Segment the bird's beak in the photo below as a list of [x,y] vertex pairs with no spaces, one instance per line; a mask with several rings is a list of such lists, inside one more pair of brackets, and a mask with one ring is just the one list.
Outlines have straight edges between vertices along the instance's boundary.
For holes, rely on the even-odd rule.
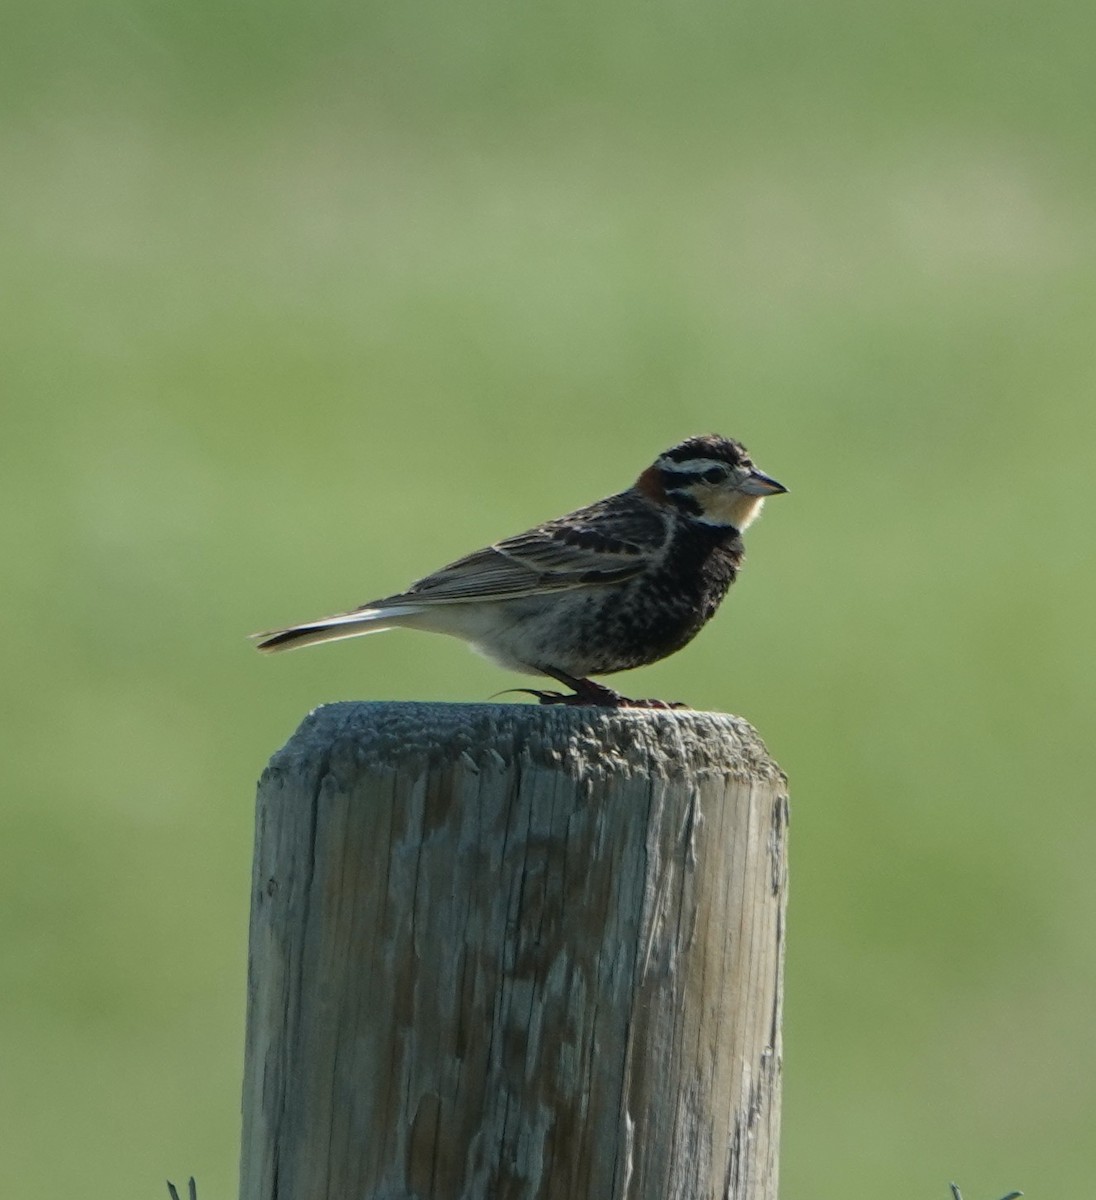
[[755,469],[750,474],[743,482],[738,485],[738,490],[748,495],[759,496],[765,496],[786,493],[788,489],[774,479]]

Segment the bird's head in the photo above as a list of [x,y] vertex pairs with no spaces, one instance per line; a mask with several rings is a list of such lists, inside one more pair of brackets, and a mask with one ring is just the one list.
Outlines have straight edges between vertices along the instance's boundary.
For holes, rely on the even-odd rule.
[[718,527],[732,527],[741,532],[758,516],[766,496],[787,492],[786,488],[756,468],[744,446],[737,441],[716,435],[704,435],[688,439],[664,452],[636,481],[636,489],[650,500],[673,508],[696,521]]

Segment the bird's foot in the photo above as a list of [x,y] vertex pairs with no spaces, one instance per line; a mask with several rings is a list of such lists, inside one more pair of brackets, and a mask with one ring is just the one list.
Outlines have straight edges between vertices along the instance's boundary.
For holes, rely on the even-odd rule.
[[666,710],[687,708],[682,702],[668,702],[653,698],[638,699],[626,697],[613,690],[597,684],[592,684],[570,693],[533,689],[518,689],[536,697],[541,705],[587,706],[615,708],[636,708]]
[[612,708],[635,708],[659,710],[688,709],[687,705],[681,702],[669,702],[654,698],[635,699],[626,697],[615,691],[592,680],[567,676],[560,679],[575,690],[568,693],[551,690],[527,688],[514,688],[495,694],[499,695],[519,693],[532,696],[542,705],[585,706]]

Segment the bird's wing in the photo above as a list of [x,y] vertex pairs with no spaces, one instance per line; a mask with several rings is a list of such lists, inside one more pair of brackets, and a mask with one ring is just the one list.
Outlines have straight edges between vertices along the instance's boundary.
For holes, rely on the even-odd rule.
[[511,598],[623,581],[643,571],[664,542],[667,534],[665,523],[655,510],[638,506],[623,496],[611,498],[466,556],[412,585],[405,593],[378,603],[409,601],[444,603]]

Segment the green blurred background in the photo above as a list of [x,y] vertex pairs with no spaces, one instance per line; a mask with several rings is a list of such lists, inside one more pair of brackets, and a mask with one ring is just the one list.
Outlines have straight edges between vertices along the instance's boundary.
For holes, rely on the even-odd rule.
[[453,642],[398,633],[265,661],[243,640],[247,632],[340,609],[393,590],[464,551],[628,484],[661,448],[712,429],[738,436],[790,490],[750,533],[750,565],[719,617],[690,650],[619,684],[747,715],[792,777],[793,870],[787,987],[782,1195],[791,1200],[945,1199],[953,1177],[971,1200],[1089,1195],[1096,1163],[1093,605],[1096,11],[1086,0],[863,3],[423,3],[7,0],[0,37],[0,362],[4,641],[0,870],[0,1195],[146,1200],[193,1172],[205,1200],[234,1196],[254,779],[313,705],[346,697],[478,700],[518,682]]

